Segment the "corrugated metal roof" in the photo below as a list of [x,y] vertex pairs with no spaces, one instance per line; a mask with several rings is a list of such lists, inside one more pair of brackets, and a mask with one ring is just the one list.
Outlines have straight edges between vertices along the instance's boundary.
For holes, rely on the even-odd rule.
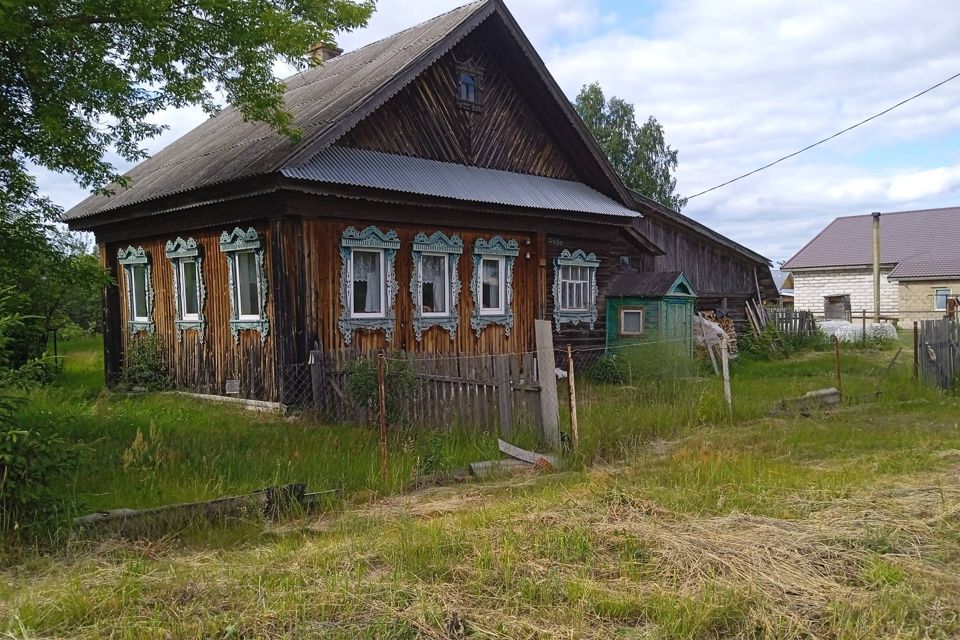
[[293,117],[293,125],[303,131],[302,137],[295,142],[273,130],[269,124],[246,121],[237,108],[228,107],[126,173],[133,183],[127,189],[116,187],[113,196],[92,195],[68,211],[64,217],[68,221],[121,207],[236,179],[276,172],[298,153],[322,143],[337,127],[373,99],[386,100],[413,78],[409,74],[442,55],[496,8],[492,0],[477,0],[403,31],[332,59],[321,65],[286,78],[285,105]]
[[[896,279],[954,277],[960,276],[960,207],[883,213],[880,218],[881,254],[881,264],[896,265],[890,277]],[[872,264],[872,214],[837,218],[784,265],[784,269],[792,270],[810,268],[867,266]]]
[[343,147],[333,145],[320,151],[310,160],[299,167],[282,169],[281,173],[286,177],[321,182],[367,187],[468,201],[542,209],[633,217],[640,217],[639,213],[624,206],[582,183],[543,177]]

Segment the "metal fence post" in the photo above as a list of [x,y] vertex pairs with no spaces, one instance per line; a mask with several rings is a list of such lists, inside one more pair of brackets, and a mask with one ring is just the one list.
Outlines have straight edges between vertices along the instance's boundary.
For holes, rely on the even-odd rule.
[[378,355],[378,392],[379,400],[380,446],[380,467],[382,480],[386,481],[387,471],[387,412],[385,383],[386,365],[385,352],[381,349]]

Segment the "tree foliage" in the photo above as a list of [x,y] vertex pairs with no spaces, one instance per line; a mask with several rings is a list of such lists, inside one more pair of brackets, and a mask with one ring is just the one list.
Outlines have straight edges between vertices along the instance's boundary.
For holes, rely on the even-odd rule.
[[209,114],[217,111],[215,95],[219,91],[249,119],[266,122],[291,137],[297,134],[283,104],[283,83],[273,76],[273,65],[280,60],[300,69],[309,63],[305,55],[311,45],[333,41],[333,32],[364,26],[374,8],[371,0],[0,0],[0,157],[0,192],[22,185],[28,161],[57,172],[71,173],[82,187],[101,188],[120,177],[104,155],[113,149],[126,161],[138,161],[146,155],[140,143],[164,129],[147,118],[166,108],[200,104]]
[[677,211],[687,204],[676,192],[676,180],[673,175],[678,163],[678,153],[666,144],[662,127],[652,115],[641,126],[636,122],[634,105],[614,96],[607,100],[598,82],[582,87],[576,98],[574,106],[588,128],[602,147],[614,169],[627,186]]
[[101,321],[100,290],[109,280],[96,255],[90,251],[82,237],[70,232],[51,218],[56,209],[48,201],[37,194],[34,186],[23,191],[19,202],[5,202],[10,205],[0,207],[0,281],[4,286],[5,307],[18,316],[19,321],[8,328],[9,367],[19,367],[44,353],[46,332],[75,325],[87,330],[99,330]]

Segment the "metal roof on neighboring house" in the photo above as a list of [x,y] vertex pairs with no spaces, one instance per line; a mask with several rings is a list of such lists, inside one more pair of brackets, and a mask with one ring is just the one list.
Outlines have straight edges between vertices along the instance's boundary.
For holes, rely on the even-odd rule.
[[[880,263],[895,266],[889,275],[890,279],[931,279],[960,277],[960,207],[882,213],[880,218]],[[787,270],[793,270],[838,267],[864,267],[872,265],[872,214],[837,218],[782,266]]]
[[786,290],[793,291],[793,286],[785,287],[787,280],[792,276],[791,272],[777,269],[770,269],[771,275],[778,291],[782,292]]
[[322,150],[301,166],[281,170],[285,177],[319,182],[350,185],[476,202],[542,209],[633,217],[640,217],[640,213],[624,206],[583,183],[397,155],[333,145]]

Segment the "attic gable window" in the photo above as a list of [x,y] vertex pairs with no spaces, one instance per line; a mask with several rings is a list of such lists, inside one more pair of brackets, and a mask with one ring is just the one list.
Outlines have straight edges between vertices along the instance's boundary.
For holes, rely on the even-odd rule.
[[353,332],[358,329],[383,330],[387,339],[391,338],[395,323],[394,302],[396,293],[395,260],[400,244],[399,235],[393,229],[385,232],[372,226],[360,231],[353,227],[346,228],[339,243],[342,262],[340,288],[341,315],[339,325],[343,341],[347,346],[352,342]]
[[126,286],[126,293],[128,308],[128,323],[131,333],[142,331],[154,333],[153,311],[154,291],[152,283],[152,270],[149,256],[142,246],[136,247],[129,246],[118,251],[118,263],[123,266]]
[[480,98],[482,79],[482,73],[480,69],[471,63],[464,63],[457,66],[457,99],[459,106],[468,109],[478,111],[481,106]]
[[220,237],[220,250],[226,255],[228,270],[228,282],[231,311],[230,329],[235,341],[239,343],[239,331],[244,330],[254,330],[260,333],[261,343],[265,341],[269,331],[269,320],[266,309],[267,287],[264,264],[264,250],[262,240],[255,229],[251,227],[245,232],[237,227],[231,232],[224,231]]
[[596,273],[600,263],[595,254],[578,249],[573,252],[564,249],[554,261],[554,320],[556,331],[560,330],[562,324],[571,324],[575,326],[583,323],[588,324],[592,330],[598,317],[596,301],[597,296]]

